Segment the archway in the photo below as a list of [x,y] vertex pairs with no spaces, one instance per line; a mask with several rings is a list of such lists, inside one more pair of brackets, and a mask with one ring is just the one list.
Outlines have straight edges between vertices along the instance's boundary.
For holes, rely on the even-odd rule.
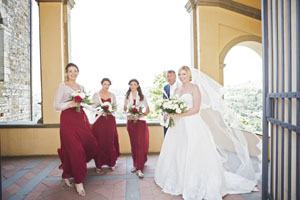
[[[153,82],[156,76],[161,74],[165,71],[172,69],[176,71],[181,65],[189,65],[190,59],[190,19],[180,1],[166,0],[163,3],[159,0],[155,0],[150,2],[139,2],[139,0],[133,0],[126,2],[119,0],[112,2],[104,2],[93,0],[89,2],[78,1],[76,6],[72,11],[71,31],[72,37],[71,45],[72,47],[72,62],[76,63],[80,69],[80,75],[78,81],[86,87],[92,94],[101,88],[100,82],[103,77],[109,77],[113,83],[110,89],[116,96],[117,101],[119,105],[115,115],[118,123],[125,123],[126,117],[123,113],[123,109],[124,95],[128,89],[128,84],[129,79],[134,78],[138,79],[150,105],[150,110],[154,111],[155,106],[147,92],[154,87]],[[151,112],[147,119],[155,123],[159,122],[157,117],[155,120]],[[147,10],[136,10],[135,5],[137,2],[142,7],[147,7]],[[82,40],[83,31],[89,33],[89,37]],[[114,7],[115,11],[118,15],[105,8],[110,6]],[[88,115],[93,122],[93,115]],[[154,9],[156,13],[154,17],[152,14]],[[92,2],[94,8],[89,8]],[[164,12],[169,9],[167,16]],[[85,24],[84,30],[81,24]],[[81,50],[86,48],[86,52]],[[172,5],[172,9],[168,8]]]
[[223,70],[222,68],[223,76],[223,81],[226,91],[224,98],[226,103],[235,113],[240,119],[244,125],[243,130],[260,134],[261,134],[262,130],[262,59],[261,55],[262,49],[260,41],[244,41],[236,43],[237,40],[226,46],[232,48],[223,51],[222,58]]
[[224,68],[226,65],[226,63],[224,63],[225,58],[229,51],[235,46],[244,46],[249,48],[256,52],[261,58],[262,56],[261,37],[260,37],[253,35],[245,35],[236,38],[227,43],[227,44],[222,50],[219,55],[219,59],[220,75],[220,83],[224,84],[224,71],[223,73]]

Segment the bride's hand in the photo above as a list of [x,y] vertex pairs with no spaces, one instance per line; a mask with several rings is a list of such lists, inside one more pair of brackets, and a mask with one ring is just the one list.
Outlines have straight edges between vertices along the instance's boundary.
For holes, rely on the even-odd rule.
[[169,118],[168,114],[163,114],[163,120],[165,121]]
[[173,118],[181,117],[178,115],[180,114],[168,114],[168,117]]

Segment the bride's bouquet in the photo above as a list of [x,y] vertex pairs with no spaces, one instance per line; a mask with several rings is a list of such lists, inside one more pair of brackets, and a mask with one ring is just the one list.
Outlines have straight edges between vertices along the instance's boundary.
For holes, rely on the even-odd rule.
[[158,104],[159,109],[162,111],[162,120],[160,124],[163,126],[168,127],[173,127],[175,124],[174,120],[172,118],[168,117],[165,116],[168,114],[179,114],[185,112],[187,109],[187,107],[184,102],[179,100],[175,97],[167,99],[162,99]]
[[96,111],[97,109],[97,112],[101,113],[99,114],[105,116],[106,118],[106,120],[108,115],[113,115],[111,114],[115,111],[116,107],[115,105],[110,103],[111,102],[105,102],[97,106]]
[[[130,117],[128,118],[132,120],[130,116],[138,116],[142,114],[143,113],[142,111],[142,107],[139,107],[135,105],[131,105],[128,109],[128,112],[127,112],[129,116]],[[134,123],[135,123],[138,121],[134,119]]]
[[91,103],[89,99],[89,95],[88,95],[83,92],[79,90],[75,91],[71,94],[71,99],[67,101],[73,101],[79,103],[79,104],[76,108],[76,112],[80,112],[80,104],[83,103],[88,104],[86,105],[91,105],[94,103]]

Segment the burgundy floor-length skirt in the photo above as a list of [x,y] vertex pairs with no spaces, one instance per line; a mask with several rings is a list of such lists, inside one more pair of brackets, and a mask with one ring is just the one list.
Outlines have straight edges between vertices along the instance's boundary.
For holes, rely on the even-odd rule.
[[102,165],[107,165],[111,167],[115,166],[117,158],[120,156],[119,144],[115,118],[113,115],[108,115],[107,117],[103,116],[99,117],[93,125],[92,128],[93,133],[96,138],[98,142],[97,155],[95,158],[95,161],[97,168],[101,169]]
[[80,112],[76,112],[76,108],[71,108],[66,110],[62,111],[60,121],[60,133],[61,147],[58,151],[59,156],[61,160],[62,165],[61,163],[60,167],[63,171],[62,177],[67,178],[74,177],[75,184],[82,183],[86,176],[87,171],[87,167],[86,163],[95,157],[96,153],[97,145],[98,147],[97,141],[93,135],[91,127],[88,119],[82,107]]
[[147,156],[149,147],[149,132],[148,127],[146,121],[142,120],[137,120],[135,124],[133,120],[128,120],[127,123],[127,130],[129,134],[130,139],[133,162],[134,167],[138,170],[143,170],[145,164],[147,160]]

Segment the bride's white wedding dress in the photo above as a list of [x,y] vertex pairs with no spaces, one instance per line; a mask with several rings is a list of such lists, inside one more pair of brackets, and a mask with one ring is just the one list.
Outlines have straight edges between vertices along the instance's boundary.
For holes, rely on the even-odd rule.
[[[220,118],[221,110],[222,105],[218,103],[211,105],[205,104],[209,100],[202,96],[208,91],[202,85],[196,84],[200,87],[201,96],[204,108],[211,108],[209,113],[204,114],[206,121],[199,113],[192,115],[173,119],[176,125],[168,129],[157,163],[154,179],[164,192],[174,195],[182,195],[185,200],[200,200],[204,199],[213,200],[220,200],[225,194],[242,193],[250,192],[255,186],[260,175],[260,169],[255,170],[255,164],[250,157],[247,146],[247,142],[240,131],[235,131],[225,126]],[[190,109],[193,105],[193,98],[191,94],[187,93],[179,97]],[[254,160],[259,163],[260,150],[257,155],[252,155]],[[213,130],[219,133],[213,133]]]
[[[174,120],[175,126],[168,129],[161,151],[157,164],[155,174],[155,182],[162,188],[164,192],[175,195],[182,194],[184,199],[193,199],[197,200],[206,199],[221,199],[226,190],[224,184],[223,168],[220,159],[217,154],[216,147],[209,129],[198,113],[194,115],[178,118]],[[180,98],[189,108],[193,106],[192,95],[187,93],[182,95]]]

